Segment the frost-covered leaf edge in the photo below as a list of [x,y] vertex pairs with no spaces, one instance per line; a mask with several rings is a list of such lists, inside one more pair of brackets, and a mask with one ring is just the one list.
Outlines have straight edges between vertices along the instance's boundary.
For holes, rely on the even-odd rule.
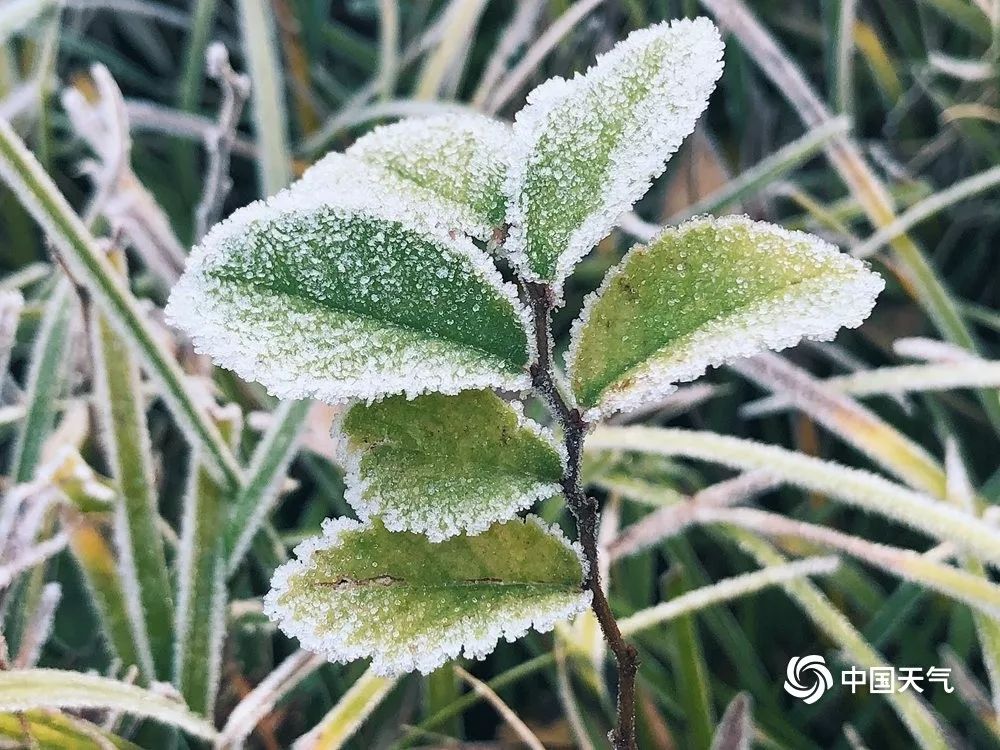
[[[513,133],[509,124],[476,112],[452,112],[435,115],[409,117],[387,125],[380,125],[357,140],[342,154],[383,173],[400,187],[409,186],[418,200],[431,204],[438,203],[445,214],[450,215],[453,227],[484,241],[491,240],[496,227],[470,205],[456,201],[382,166],[373,164],[365,158],[367,150],[376,150],[382,147],[386,138],[409,138],[416,132],[431,127],[450,128],[472,134],[480,140],[482,148],[478,161],[484,161],[483,156],[494,157],[495,164],[502,166],[504,174],[499,176],[501,191],[510,162],[510,155]],[[327,155],[311,167],[303,176],[303,180],[315,179],[323,174],[331,155]],[[488,163],[477,165],[485,172],[496,166]]]
[[[649,189],[653,180],[661,175],[670,159],[694,128],[721,74],[724,45],[717,27],[706,17],[661,22],[633,32],[607,52],[601,55],[583,73],[577,72],[571,80],[556,76],[546,80],[529,93],[525,105],[515,116],[509,169],[506,183],[508,232],[504,250],[513,264],[527,280],[551,282],[561,303],[561,284],[572,272],[577,263],[619,224],[620,219]],[[688,103],[690,122],[679,127],[674,117],[673,132],[665,136],[670,146],[659,152],[648,150],[642,155],[641,168],[615,169],[612,184],[606,189],[606,194],[627,193],[623,198],[589,215],[575,231],[559,257],[554,279],[543,279],[532,269],[528,255],[522,186],[539,127],[556,107],[575,93],[588,77],[596,81],[610,74],[619,61],[664,30],[685,34],[704,33],[705,50],[714,48],[715,55],[704,54],[705,75],[713,81],[705,93],[704,101]],[[611,158],[621,158],[621,146]]]
[[448,661],[460,657],[481,660],[494,650],[502,638],[511,643],[523,637],[532,629],[541,633],[552,631],[557,623],[571,618],[590,608],[592,592],[582,589],[582,582],[588,574],[589,565],[579,544],[568,539],[557,525],[549,524],[537,516],[529,515],[508,522],[533,523],[554,540],[573,552],[581,567],[581,591],[576,600],[570,604],[510,621],[493,623],[487,636],[476,642],[464,643],[446,633],[441,635],[439,649],[413,654],[411,660],[395,662],[387,660],[379,653],[372,653],[363,647],[350,645],[335,637],[319,633],[309,623],[296,621],[278,599],[287,591],[291,576],[311,568],[311,557],[318,551],[335,548],[342,533],[365,530],[372,525],[344,517],[324,520],[321,534],[302,541],[293,549],[293,558],[276,569],[272,577],[269,590],[263,600],[263,611],[288,637],[298,639],[302,648],[323,656],[330,662],[347,663],[358,659],[371,658],[371,671],[381,676],[394,676],[414,671],[428,674]]
[[[679,233],[706,224],[721,228],[740,224],[764,227],[778,236],[786,237],[791,241],[804,241],[821,250],[834,253],[859,273],[848,283],[835,288],[842,305],[829,304],[828,309],[852,311],[851,315],[840,315],[834,319],[815,321],[812,327],[802,325],[803,319],[794,317],[779,319],[779,324],[756,338],[747,337],[745,328],[739,328],[739,322],[748,315],[759,314],[771,307],[780,308],[786,301],[801,296],[786,289],[781,298],[767,300],[762,304],[738,310],[734,314],[713,320],[687,337],[691,354],[686,360],[671,367],[657,369],[657,355],[653,356],[630,372],[635,385],[609,397],[604,394],[596,405],[585,410],[584,417],[589,421],[599,421],[619,412],[628,412],[667,396],[677,389],[677,384],[698,379],[710,368],[767,350],[778,351],[794,346],[804,339],[823,341],[832,340],[841,328],[858,328],[868,316],[885,284],[884,280],[864,262],[842,252],[829,242],[808,233],[786,229],[778,225],[753,220],[744,214],[720,217],[702,216],[666,229],[647,243],[634,245],[616,266],[607,273],[599,288],[586,297],[580,313],[571,326],[570,343],[565,355],[567,375],[571,377],[584,329],[596,304],[617,276],[625,270],[632,255],[643,252],[666,235]],[[824,288],[824,276],[796,284],[793,290],[800,292],[810,286]],[[722,329],[722,338],[713,338],[713,328]]]
[[[361,462],[366,452],[364,448],[354,446],[350,436],[344,431],[344,423],[352,409],[365,406],[365,402],[355,401],[350,403],[335,416],[330,432],[335,442],[336,458],[344,471],[345,499],[363,523],[377,516],[389,531],[408,531],[425,535],[431,542],[437,542],[462,533],[472,536],[485,532],[493,523],[512,519],[518,512],[532,507],[536,502],[560,494],[562,490],[561,484],[539,482],[533,492],[512,498],[502,511],[468,520],[464,523],[453,521],[447,531],[436,530],[429,525],[408,525],[383,513],[383,500],[370,491],[370,481],[362,475]],[[544,442],[558,454],[564,467],[567,460],[566,448],[558,441],[550,430],[524,414],[523,404],[517,401],[506,402],[517,418],[518,428],[527,430]]]
[[508,302],[525,332],[527,362],[535,359],[535,339],[527,332],[531,330],[530,313],[521,302],[513,285],[504,281],[493,262],[468,239],[450,231],[448,216],[435,205],[422,203],[403,193],[386,192],[380,173],[351,158],[361,169],[343,180],[322,189],[303,191],[301,181],[271,197],[253,202],[239,209],[214,227],[189,255],[184,274],[172,290],[164,312],[168,323],[187,332],[198,352],[208,355],[218,365],[231,370],[244,379],[264,384],[270,394],[283,399],[314,398],[334,405],[354,399],[376,400],[401,392],[411,398],[426,392],[456,393],[469,388],[493,388],[520,391],[531,385],[527,373],[481,375],[472,379],[434,385],[423,381],[409,387],[405,378],[389,379],[383,376],[370,383],[340,384],[319,377],[299,378],[295,385],[276,385],[273,376],[280,368],[280,363],[256,362],[226,345],[229,335],[220,321],[206,318],[206,301],[197,278],[210,254],[219,251],[224,242],[245,230],[255,221],[269,219],[284,213],[303,213],[328,208],[358,213],[372,218],[399,222],[428,239],[442,244],[468,261],[484,283]]

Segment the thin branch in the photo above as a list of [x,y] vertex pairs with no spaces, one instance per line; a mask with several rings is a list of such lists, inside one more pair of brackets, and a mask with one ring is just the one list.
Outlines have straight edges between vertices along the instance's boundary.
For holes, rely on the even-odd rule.
[[532,310],[537,357],[530,370],[534,392],[545,402],[553,417],[562,426],[567,459],[562,485],[566,502],[576,521],[579,539],[587,564],[584,586],[592,593],[592,608],[617,662],[619,675],[617,725],[609,736],[615,750],[636,750],[635,719],[635,680],[638,667],[638,653],[634,646],[624,640],[601,584],[597,536],[598,512],[596,500],[583,492],[581,480],[582,449],[588,426],[579,410],[570,406],[557,383],[552,359],[551,314],[555,301],[551,287],[546,284],[524,281],[523,286]]
[[208,167],[201,199],[195,211],[195,240],[200,241],[210,227],[218,221],[221,216],[224,202],[232,187],[229,171],[232,150],[236,137],[236,130],[250,91],[250,81],[247,76],[236,73],[231,66],[226,48],[220,42],[214,42],[206,51],[207,74],[219,83],[223,96],[216,127],[204,140],[208,157]]

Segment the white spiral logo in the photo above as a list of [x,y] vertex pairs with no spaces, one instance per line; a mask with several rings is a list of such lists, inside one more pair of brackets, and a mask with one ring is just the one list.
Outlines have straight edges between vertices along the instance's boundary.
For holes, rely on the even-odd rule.
[[[833,684],[832,674],[825,664],[825,658],[820,655],[792,656],[787,666],[784,687],[785,691],[794,697],[802,699],[806,704],[815,703]],[[811,684],[803,684],[803,677]]]

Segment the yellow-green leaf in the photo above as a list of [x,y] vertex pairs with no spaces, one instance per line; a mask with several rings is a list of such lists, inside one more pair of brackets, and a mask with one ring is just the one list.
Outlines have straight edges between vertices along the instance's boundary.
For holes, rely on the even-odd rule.
[[866,318],[885,282],[862,263],[816,237],[738,216],[718,219],[700,218],[665,231],[646,246],[637,246],[609,273],[600,289],[586,300],[582,314],[574,325],[568,359],[572,391],[591,418],[636,408],[675,391],[676,383],[693,380],[710,367],[768,349],[779,350],[793,345],[803,338],[830,340],[841,327],[857,327]]
[[346,519],[325,522],[323,536],[305,541],[296,550],[296,559],[277,569],[264,609],[288,636],[298,638],[304,648],[339,662],[371,657],[374,672],[387,675],[416,670],[427,673],[455,657],[482,658],[494,649],[500,637],[510,641],[525,635],[530,628],[546,632],[558,621],[580,613],[589,603],[589,592],[582,591],[583,565],[581,554],[557,530],[545,528],[535,517],[496,524],[478,536],[459,535],[434,544],[421,534],[388,531],[378,520],[365,525]]

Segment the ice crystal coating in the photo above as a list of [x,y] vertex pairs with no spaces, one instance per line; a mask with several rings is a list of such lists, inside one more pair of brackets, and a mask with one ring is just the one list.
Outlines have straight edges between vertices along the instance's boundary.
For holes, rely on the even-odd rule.
[[646,246],[636,246],[605,279],[600,289],[586,299],[580,318],[574,324],[567,358],[573,394],[591,419],[630,410],[670,393],[677,383],[696,379],[709,367],[766,350],[779,350],[796,344],[802,338],[830,340],[841,327],[857,328],[869,314],[885,282],[862,263],[816,237],[738,216],[717,219],[699,218],[665,231]]
[[390,531],[411,531],[425,534],[434,542],[462,533],[477,534],[487,529],[493,522],[508,519],[536,501],[559,493],[564,460],[542,428],[489,390],[471,390],[452,396],[431,393],[412,400],[394,396],[374,405],[356,404],[344,413],[334,428],[346,470],[347,500],[363,520],[376,515]]
[[527,106],[516,115],[510,172],[507,180],[509,234],[505,246],[522,272],[534,280],[555,282],[557,288],[579,260],[616,225],[620,217],[648,190],[651,180],[661,174],[667,161],[694,127],[721,72],[723,44],[715,26],[705,18],[660,24],[635,32],[602,57],[587,73],[568,80],[551,78],[529,94]]
[[191,334],[197,348],[244,378],[264,384],[273,394],[286,398],[314,397],[335,404],[352,398],[373,399],[400,392],[411,397],[430,390],[453,394],[465,388],[500,387],[516,390],[527,385],[525,368],[530,356],[525,313],[512,286],[504,283],[491,261],[466,238],[447,231],[445,219],[429,209],[417,209],[407,196],[386,192],[382,183],[367,179],[362,171],[345,175],[336,189],[291,190],[243,208],[213,229],[189,259],[186,272],[172,292],[167,309],[168,320]]
[[589,606],[589,593],[582,590],[584,564],[579,550],[556,529],[549,529],[534,517],[497,524],[478,536],[456,536],[436,544],[419,534],[389,531],[378,521],[363,524],[345,519],[325,522],[322,536],[303,541],[295,550],[296,558],[277,569],[264,605],[266,612],[288,636],[300,639],[302,647],[338,662],[371,657],[373,671],[386,676],[416,670],[426,673],[459,656],[482,659],[494,649],[501,636],[510,642],[526,634],[529,628],[547,632],[558,621],[574,616]]
[[[378,128],[357,141],[346,153],[365,163],[380,168],[433,194],[449,212],[461,228],[480,239],[490,240],[494,229],[504,225],[506,202],[503,186],[506,179],[511,130],[508,125],[477,114],[465,114],[448,114],[425,118],[413,118]],[[324,170],[322,161],[315,169]]]

